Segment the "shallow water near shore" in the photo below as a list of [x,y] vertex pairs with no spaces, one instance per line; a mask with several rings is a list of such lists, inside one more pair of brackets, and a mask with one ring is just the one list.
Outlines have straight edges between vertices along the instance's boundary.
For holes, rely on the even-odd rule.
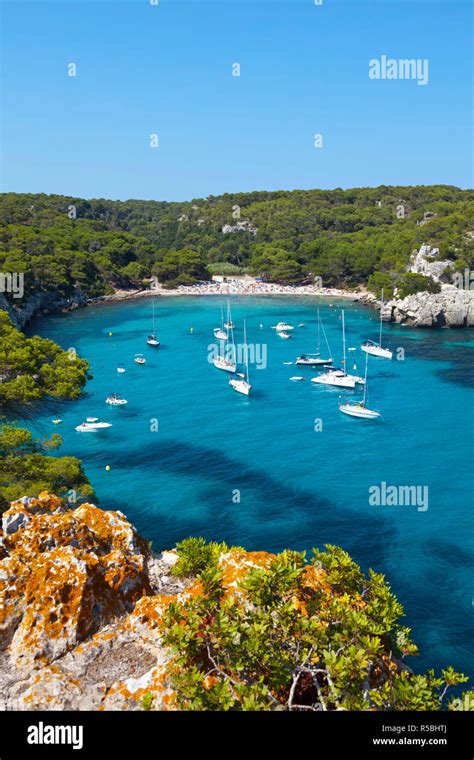
[[[419,330],[385,325],[384,345],[405,350],[404,361],[369,360],[370,406],[381,411],[383,420],[367,421],[348,418],[337,410],[341,398],[361,397],[362,393],[311,384],[314,369],[284,364],[299,354],[316,350],[316,308],[320,310],[336,364],[342,355],[340,307],[346,308],[347,345],[358,350],[348,353],[348,369],[355,357],[359,375],[365,370],[360,343],[367,338],[377,339],[378,317],[374,311],[348,301],[259,297],[231,299],[237,342],[243,342],[242,323],[246,317],[248,341],[266,361],[266,367],[249,366],[253,394],[247,399],[228,387],[229,375],[214,368],[208,360],[208,347],[214,343],[212,329],[220,324],[219,301],[214,297],[155,299],[159,350],[144,343],[151,328],[150,299],[88,307],[67,315],[48,316],[32,325],[29,332],[52,338],[64,348],[73,347],[90,361],[94,379],[88,383],[84,398],[76,402],[43,405],[33,428],[41,437],[58,431],[65,441],[59,453],[79,456],[104,508],[121,509],[158,552],[193,534],[253,549],[277,551],[286,547],[301,550],[332,543],[344,547],[362,567],[383,571],[406,611],[405,624],[411,626],[422,655],[409,663],[415,670],[450,665],[470,675],[474,548],[472,540],[472,398],[474,346],[466,330]],[[369,488],[383,484],[399,486],[427,486],[428,502],[425,512],[418,506],[377,506],[369,503]],[[96,434],[80,434],[73,429],[89,415],[114,423],[112,429]],[[281,340],[270,327],[282,319],[296,326],[290,340]],[[114,391],[128,399],[126,408],[106,406],[105,397]],[[137,352],[145,353],[147,364],[139,367],[132,360]],[[289,381],[292,375],[305,376],[302,382]],[[127,369],[123,375],[115,371],[121,362]],[[62,425],[52,425],[54,416],[62,417]]]

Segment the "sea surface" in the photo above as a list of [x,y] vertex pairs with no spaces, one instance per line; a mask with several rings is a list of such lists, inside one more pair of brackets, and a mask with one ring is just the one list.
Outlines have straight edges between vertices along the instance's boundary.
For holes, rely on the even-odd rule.
[[[473,559],[473,391],[474,344],[470,333],[462,330],[420,330],[384,325],[384,344],[393,348],[398,359],[369,361],[369,405],[382,413],[382,420],[368,421],[349,418],[337,409],[341,398],[361,397],[361,393],[311,384],[315,371],[289,364],[299,353],[315,351],[318,307],[337,363],[342,355],[340,307],[345,307],[347,341],[349,370],[356,363],[359,375],[365,371],[360,342],[378,335],[377,313],[351,302],[284,297],[231,298],[237,343],[243,343],[243,318],[247,325],[247,340],[262,366],[250,365],[251,397],[245,398],[228,387],[229,375],[214,368],[208,358],[214,342],[212,329],[220,322],[220,301],[214,297],[156,299],[156,325],[161,347],[155,350],[144,343],[152,325],[150,299],[96,306],[39,320],[29,328],[90,360],[93,376],[82,399],[76,402],[43,405],[33,427],[40,437],[59,431],[64,441],[59,453],[79,456],[103,508],[121,509],[158,552],[193,534],[256,550],[311,549],[328,543],[343,546],[366,571],[370,567],[385,574],[402,605],[421,654],[409,663],[416,670],[451,665],[472,675]],[[428,502],[406,506],[373,505],[369,500],[369,488],[382,485],[427,487]],[[114,423],[112,429],[98,433],[77,433],[74,428],[89,415]],[[270,327],[282,319],[295,326],[290,340],[281,340]],[[111,408],[103,402],[112,391],[128,399],[127,407]],[[137,366],[132,359],[137,352],[145,353],[147,365]],[[290,381],[292,375],[304,375],[304,382]],[[123,375],[115,371],[120,362],[127,368]],[[63,418],[59,426],[51,424],[55,416]]]

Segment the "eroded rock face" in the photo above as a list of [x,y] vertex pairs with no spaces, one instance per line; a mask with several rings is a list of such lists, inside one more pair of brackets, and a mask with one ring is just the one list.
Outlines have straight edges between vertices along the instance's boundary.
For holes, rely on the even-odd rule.
[[[74,507],[51,495],[41,494],[38,498],[15,501],[3,516],[2,557],[0,564],[0,709],[31,710],[137,710],[147,706],[155,710],[172,710],[177,708],[169,676],[172,656],[160,639],[160,623],[170,603],[185,604],[202,593],[202,583],[195,579],[181,580],[170,572],[178,557],[175,549],[152,556],[146,544],[123,514],[101,510],[90,503]],[[269,566],[272,554],[232,549],[222,553],[219,559],[226,594],[241,598],[246,593],[238,584],[252,568]]]
[[421,245],[418,251],[415,250],[412,256],[412,261],[408,271],[414,273],[419,273],[430,277],[437,282],[440,282],[444,275],[448,275],[453,266],[453,262],[448,260],[439,260],[439,249],[426,245]]
[[137,600],[151,589],[145,569],[147,546],[124,516],[115,512],[106,512],[88,503],[74,509],[56,497],[43,494],[37,499],[25,499],[14,503],[3,516],[3,544],[6,555],[0,562],[0,591],[2,598],[0,613],[0,647],[10,646],[9,656],[16,665],[29,665],[33,662],[50,663],[64,654],[111,619],[132,609]]
[[382,320],[418,327],[474,327],[474,291],[459,289],[453,286],[444,285],[440,293],[421,292],[408,296],[402,300],[391,300],[385,304],[382,314]]

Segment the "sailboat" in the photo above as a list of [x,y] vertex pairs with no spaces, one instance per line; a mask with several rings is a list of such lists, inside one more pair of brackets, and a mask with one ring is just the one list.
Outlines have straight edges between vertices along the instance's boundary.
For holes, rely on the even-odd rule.
[[333,361],[331,357],[327,359],[320,358],[320,332],[322,326],[323,333],[326,343],[329,355],[331,354],[325,331],[320,319],[320,313],[318,308],[317,315],[317,328],[318,326],[317,335],[318,335],[317,342],[317,351],[313,354],[303,354],[296,359],[296,364],[307,366],[322,366],[331,365]]
[[364,391],[362,402],[350,402],[339,404],[340,411],[347,415],[363,419],[375,419],[381,416],[380,412],[367,408],[368,392],[367,376],[368,372],[368,352],[366,352],[365,376]]
[[329,385],[351,389],[355,388],[356,383],[364,384],[365,380],[358,376],[348,374],[346,370],[346,347],[344,310],[341,310],[343,341],[343,369],[331,368],[325,373],[311,379],[311,382],[320,384]]
[[228,334],[224,329],[223,305],[222,301],[221,300],[221,326],[217,328],[214,328],[213,332],[216,339],[220,340],[224,340],[224,341],[228,339]]
[[228,299],[227,302],[227,320],[224,325],[226,329],[230,330],[235,328],[235,326],[232,320],[230,312],[230,303]]
[[381,358],[392,359],[394,353],[389,349],[382,347],[382,313],[384,301],[384,292],[382,288],[381,296],[380,319],[379,343],[369,340],[362,344],[361,349],[368,354]]
[[[237,367],[235,359],[235,349],[233,328],[230,328],[228,333],[224,333],[226,337],[221,342],[221,347],[219,355],[213,360],[213,364],[217,368],[227,372],[234,373]],[[228,304],[227,318],[229,324],[233,324],[232,321],[230,311],[230,305]],[[225,339],[228,343],[224,343]],[[229,339],[229,335],[230,333],[230,341]]]
[[247,396],[249,395],[251,388],[249,381],[248,354],[248,350],[246,334],[246,322],[244,319],[244,351],[245,375],[239,375],[229,381],[229,385],[237,392]]
[[159,347],[160,343],[157,338],[155,332],[155,303],[153,300],[152,305],[153,309],[152,328],[152,333],[148,336],[147,341],[146,341],[149,346],[155,347]]

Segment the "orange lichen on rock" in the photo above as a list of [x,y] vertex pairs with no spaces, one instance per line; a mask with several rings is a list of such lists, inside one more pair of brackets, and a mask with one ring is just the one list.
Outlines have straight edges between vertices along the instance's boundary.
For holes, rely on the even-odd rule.
[[233,549],[221,555],[219,559],[219,566],[223,573],[222,586],[230,592],[238,589],[239,584],[254,567],[268,568],[275,557],[275,555],[265,552],[249,552],[239,549]]
[[114,616],[130,611],[141,596],[151,591],[145,564],[148,548],[128,520],[120,512],[107,512],[89,504],[74,507],[49,494],[41,494],[38,498],[17,500],[3,515],[3,545],[6,556],[0,562],[0,646],[10,646],[10,657],[18,664],[27,664],[34,660],[49,662],[64,654]]

